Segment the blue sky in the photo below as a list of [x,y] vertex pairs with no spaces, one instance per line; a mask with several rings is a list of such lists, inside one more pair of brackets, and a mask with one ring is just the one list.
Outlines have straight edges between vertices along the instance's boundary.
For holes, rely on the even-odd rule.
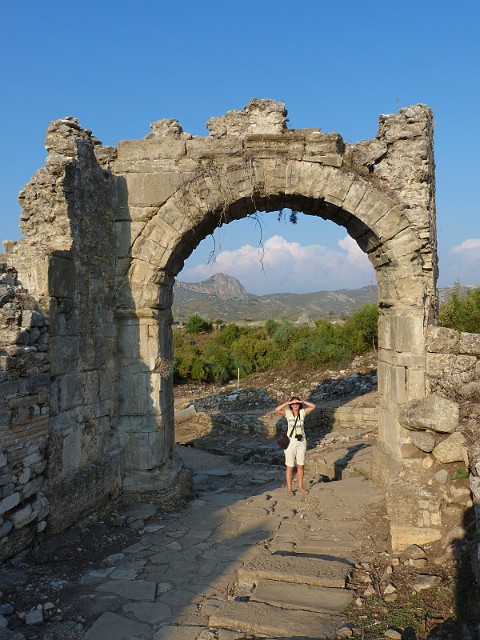
[[[319,127],[325,132],[338,131],[348,143],[375,137],[379,116],[416,103],[426,103],[434,110],[437,177],[437,220],[440,269],[439,286],[448,286],[458,279],[466,285],[480,285],[479,139],[480,3],[476,0],[271,0],[122,1],[118,0],[0,0],[0,54],[1,76],[2,170],[0,174],[0,240],[20,238],[18,192],[45,160],[44,137],[49,121],[71,114],[106,144],[115,145],[122,139],[141,138],[149,132],[149,123],[162,118],[176,118],[186,132],[207,136],[205,122],[232,109],[242,109],[253,98],[271,98],[286,103],[290,128]],[[273,214],[262,214],[262,233],[252,219],[226,225],[216,236],[216,263],[206,264],[214,243],[207,237],[188,260],[179,278],[190,282],[205,279],[218,270],[237,277],[251,293],[351,288],[371,284],[375,272],[341,226],[301,215],[295,227]],[[263,270],[259,257],[259,240],[263,240]]]

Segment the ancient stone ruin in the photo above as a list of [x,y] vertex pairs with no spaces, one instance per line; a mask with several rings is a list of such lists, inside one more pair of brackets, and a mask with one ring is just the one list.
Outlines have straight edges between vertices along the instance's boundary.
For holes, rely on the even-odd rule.
[[[387,486],[392,544],[397,549],[461,533],[464,514],[480,501],[480,456],[474,444],[460,431],[458,396],[478,398],[480,336],[437,328],[437,269],[432,111],[422,103],[381,117],[376,139],[347,145],[339,134],[313,129],[289,130],[283,103],[254,99],[241,111],[231,111],[206,123],[210,134],[203,137],[186,134],[176,120],[159,120],[144,139],[121,141],[117,148],[104,146],[73,117],[54,121],[46,131],[47,161],[20,193],[22,240],[6,243],[0,275],[0,436],[0,557],[6,558],[30,544],[34,537],[63,529],[113,496],[144,496],[158,501],[188,490],[188,474],[173,454],[174,434],[171,310],[174,280],[197,245],[217,227],[252,214],[291,209],[343,225],[368,256],[376,272],[380,313],[378,365],[379,386],[377,480]],[[460,463],[471,470],[471,489],[458,491],[450,479]]]

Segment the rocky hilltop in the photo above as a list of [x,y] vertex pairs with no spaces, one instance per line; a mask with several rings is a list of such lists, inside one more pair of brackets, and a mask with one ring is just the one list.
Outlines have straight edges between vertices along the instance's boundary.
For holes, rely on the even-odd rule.
[[236,278],[222,273],[217,273],[206,280],[198,283],[188,283],[176,281],[174,293],[176,298],[183,296],[187,299],[190,297],[188,293],[193,292],[213,296],[225,300],[246,300],[256,297],[247,293],[245,288]]

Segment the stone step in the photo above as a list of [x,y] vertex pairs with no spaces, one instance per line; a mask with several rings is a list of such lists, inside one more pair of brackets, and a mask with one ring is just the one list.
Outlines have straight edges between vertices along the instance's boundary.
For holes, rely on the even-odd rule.
[[295,552],[299,554],[307,554],[321,556],[325,555],[334,556],[337,558],[346,559],[353,564],[355,561],[355,552],[361,549],[361,541],[348,541],[326,540],[305,539],[296,542],[295,548]]
[[247,560],[237,572],[239,584],[257,584],[261,580],[276,580],[286,582],[336,588],[344,588],[349,573],[352,565],[347,561],[329,560],[289,554],[271,553],[263,548],[258,554]]
[[250,596],[250,601],[261,602],[279,607],[311,611],[319,613],[341,613],[352,601],[352,592],[345,589],[328,588],[301,584],[296,584],[270,580],[261,580],[253,590]]
[[317,639],[324,638],[334,638],[337,632],[345,623],[347,619],[339,614],[319,613],[310,611],[282,608],[258,602],[230,602],[221,606],[209,619],[209,626],[250,634],[280,638],[313,638]]

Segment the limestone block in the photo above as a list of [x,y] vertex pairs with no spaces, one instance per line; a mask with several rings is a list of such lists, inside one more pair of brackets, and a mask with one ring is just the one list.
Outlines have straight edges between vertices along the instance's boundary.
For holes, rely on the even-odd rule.
[[32,510],[32,506],[28,503],[26,506],[12,513],[10,517],[16,530],[25,526],[35,519],[38,514]]
[[75,266],[72,254],[66,251],[58,251],[50,255],[48,275],[48,292],[51,297],[61,297],[74,298],[76,293],[76,281]]
[[136,162],[144,160],[167,159],[178,159],[186,154],[186,144],[185,140],[178,140],[153,137],[148,139],[119,141],[117,148],[117,159],[114,164],[114,172],[119,173],[118,167],[125,163],[130,169]]
[[400,413],[399,420],[400,424],[404,427],[411,430],[429,430],[442,433],[452,433],[458,427],[459,413],[458,404],[439,395],[434,393],[420,400],[414,400],[407,402]]
[[22,497],[24,500],[39,492],[43,485],[44,479],[40,475],[29,482],[25,485],[22,491]]
[[33,510],[35,510],[38,514],[38,518],[41,519],[45,518],[48,514],[50,510],[49,502],[47,498],[43,496],[38,497],[32,505]]
[[290,135],[295,132],[292,132],[277,134],[250,134],[245,137],[244,142],[244,152],[246,156],[254,156],[257,158],[272,158],[277,157],[281,158],[285,156],[292,158],[296,158],[301,159],[304,153],[304,140],[302,135],[299,137]]
[[186,152],[188,157],[196,160],[209,159],[230,158],[234,157],[239,158],[243,155],[242,139],[230,137],[225,139],[195,137],[186,142]]
[[432,434],[425,431],[419,431],[417,432],[412,432],[411,436],[411,440],[414,445],[419,449],[424,452],[429,453],[433,451],[436,442],[435,438]]
[[426,391],[425,368],[419,368],[412,366],[408,367],[406,372],[407,376],[406,392],[409,399],[419,399],[425,397]]
[[0,515],[2,515],[8,511],[12,509],[20,503],[20,493],[16,492],[4,498],[0,502]]
[[141,470],[154,469],[160,466],[168,453],[165,450],[164,436],[163,431],[158,430],[156,431],[129,433],[123,433],[121,436],[121,442],[125,449],[125,462],[127,468]]
[[462,332],[464,333],[460,333],[460,337],[459,352],[462,354],[470,354],[480,356],[480,334],[470,333],[466,333]]
[[421,546],[427,544],[440,540],[442,536],[441,530],[429,527],[408,526],[398,525],[395,524],[390,526],[392,549],[394,553],[399,552],[414,544]]
[[426,347],[428,352],[444,354],[447,353],[458,353],[459,343],[459,334],[456,330],[448,328],[431,325],[427,328],[426,339]]
[[475,372],[477,361],[476,356],[471,355],[437,354],[430,353],[426,355],[427,375],[440,379],[444,378],[447,373],[449,377],[456,376],[460,376],[465,373],[469,374]]
[[120,257],[129,256],[131,252],[131,247],[137,237],[138,237],[145,225],[144,222],[135,222],[131,221],[117,220],[114,224],[114,231],[116,250],[116,256]]
[[411,313],[403,315],[396,315],[395,324],[394,349],[399,352],[423,353],[424,349],[423,318],[423,313]]
[[120,434],[131,433],[157,431],[160,427],[160,418],[155,414],[150,415],[134,416],[124,415],[120,415],[118,419],[118,430]]
[[386,252],[396,261],[401,262],[405,262],[405,258],[409,257],[412,261],[416,254],[422,250],[418,239],[413,233],[411,229],[409,229],[400,232],[390,240],[387,240],[384,244]]
[[62,464],[64,473],[67,473],[80,467],[81,463],[82,447],[82,436],[80,428],[74,429],[64,435],[62,446]]
[[466,447],[466,438],[459,432],[453,433],[444,440],[436,445],[432,453],[437,461],[443,464],[464,461],[464,451]]
[[33,449],[28,451],[26,456],[23,458],[23,462],[24,468],[31,466],[43,461],[43,454],[40,450],[39,451],[37,445],[32,448]]
[[83,404],[86,402],[84,395],[85,374],[81,373],[72,373],[70,374],[64,374],[58,378],[58,411],[61,412],[70,410]]
[[50,351],[51,373],[54,376],[77,371],[78,364],[80,353],[80,340],[75,336],[53,336],[50,342]]
[[154,402],[152,398],[152,387],[151,374],[148,372],[137,372],[128,374],[121,373],[118,378],[119,388],[119,413],[122,415],[151,415],[155,413],[155,409]]

